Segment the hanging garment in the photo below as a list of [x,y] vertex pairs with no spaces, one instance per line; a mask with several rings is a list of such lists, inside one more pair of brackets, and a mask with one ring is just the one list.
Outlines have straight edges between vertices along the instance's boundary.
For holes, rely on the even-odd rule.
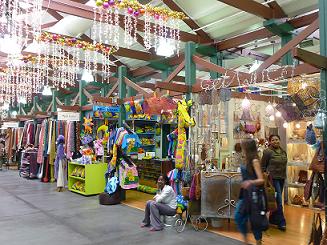
[[47,155],[49,155],[51,150],[51,146],[52,132],[53,121],[49,121],[48,129],[49,127],[48,134],[48,139],[47,143],[48,147],[47,151]]
[[40,133],[39,144],[37,159],[37,163],[42,164],[43,162],[43,158],[44,142],[45,132],[46,122],[44,121],[43,120]]
[[57,139],[57,150],[55,164],[55,177],[58,181],[59,162],[60,160],[64,160],[65,159],[64,144],[64,140],[65,140],[63,135],[59,135]]

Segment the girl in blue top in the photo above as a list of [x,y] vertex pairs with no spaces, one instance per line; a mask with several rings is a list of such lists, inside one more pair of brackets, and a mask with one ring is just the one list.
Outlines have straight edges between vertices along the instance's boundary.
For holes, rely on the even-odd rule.
[[[249,244],[247,237],[247,225],[249,218],[249,213],[243,212],[241,210],[244,204],[245,205],[243,197],[245,191],[250,189],[252,185],[259,186],[263,185],[264,183],[263,175],[261,169],[256,143],[253,139],[247,139],[242,141],[241,146],[242,147],[243,161],[241,165],[242,180],[240,198],[239,202],[237,204],[235,214],[235,221],[239,230],[242,233],[245,244]],[[254,235],[257,245],[262,245],[262,230],[257,229],[252,231]]]

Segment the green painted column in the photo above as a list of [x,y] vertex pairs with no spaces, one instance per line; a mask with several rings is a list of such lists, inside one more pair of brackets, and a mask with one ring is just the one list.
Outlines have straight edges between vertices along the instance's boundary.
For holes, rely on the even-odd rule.
[[[210,62],[217,65],[222,66],[223,66],[223,53],[221,52],[219,52],[213,56],[210,57]],[[221,74],[216,72],[210,71],[210,78],[213,79],[218,79],[220,76],[221,78]]]
[[[319,0],[319,23],[320,45],[320,55],[325,56],[327,56],[327,1],[325,0]],[[327,73],[326,69],[322,69],[320,73],[321,83],[321,90],[325,92],[322,92],[323,96],[326,96],[327,86]],[[326,126],[323,130],[323,133],[324,151],[326,157],[327,151],[327,133]],[[324,175],[325,189],[325,197],[327,197],[327,158],[325,157],[325,171]],[[326,112],[326,97],[322,99],[322,107]],[[325,210],[327,206],[327,198],[325,198]],[[324,125],[327,125],[327,120],[325,119]],[[325,211],[325,218],[327,221],[327,214]]]
[[[127,96],[125,97],[131,97],[136,95],[137,93],[137,91],[132,88],[127,86]],[[133,82],[135,82],[134,80]]]
[[[85,87],[87,82],[83,80],[80,80],[79,83],[79,92],[78,90],[79,96],[79,106],[81,107],[86,105],[87,103],[87,98],[85,94],[83,92],[84,87]],[[81,111],[80,116],[80,121],[83,122],[84,115],[83,111]]]
[[65,95],[64,98],[64,105],[69,106],[71,103],[71,94],[67,94],[69,95]]
[[168,69],[162,71],[161,73],[161,77],[162,81],[163,81],[168,78],[168,77],[171,73],[173,70],[173,69],[174,68],[171,67],[167,68]]
[[33,101],[33,103],[34,111],[38,111],[38,109],[36,105],[38,104],[39,100],[38,96],[34,96]]
[[[282,60],[282,65],[291,65],[293,64],[293,60],[292,55],[290,50],[289,52],[288,52],[282,57],[281,62]],[[288,42],[292,40],[293,36],[290,32],[289,34],[285,34],[281,35],[281,45],[282,47],[286,45]]]
[[[126,85],[124,81],[124,79],[127,75],[127,67],[125,66],[121,66],[119,67],[118,68],[118,78],[119,84],[118,88],[119,92],[119,99],[123,99],[126,98],[127,88],[126,90]],[[126,119],[126,113],[124,105],[121,105],[120,108],[119,120],[118,122],[119,126],[122,126],[122,122]]]
[[[194,42],[187,42],[185,46],[185,84],[191,87],[192,85],[196,83],[196,65],[193,61],[192,57],[195,53],[195,49],[196,47]],[[186,99],[188,100],[191,99],[191,92],[189,89],[189,91],[186,95]]]
[[57,110],[57,106],[56,97],[58,96],[58,92],[57,90],[53,90],[52,97],[52,105],[51,112],[56,112]]
[[105,84],[101,89],[101,96],[104,97],[106,96],[110,89],[110,85],[109,84]]

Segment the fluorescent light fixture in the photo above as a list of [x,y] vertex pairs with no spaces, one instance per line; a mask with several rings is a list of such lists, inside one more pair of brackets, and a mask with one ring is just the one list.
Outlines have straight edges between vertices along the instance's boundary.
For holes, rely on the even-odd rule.
[[83,71],[81,80],[83,80],[87,82],[93,82],[94,80],[94,78],[91,72],[87,70],[84,69]]
[[52,94],[51,88],[48,86],[44,86],[44,88],[42,94],[42,95],[47,96],[51,96]]
[[260,67],[261,63],[258,61],[256,59],[250,68],[249,71],[251,73],[255,71]]
[[156,50],[157,55],[162,56],[168,57],[172,56],[175,52],[175,48],[172,42],[174,41],[169,39],[160,38],[158,47],[157,48],[157,52]]

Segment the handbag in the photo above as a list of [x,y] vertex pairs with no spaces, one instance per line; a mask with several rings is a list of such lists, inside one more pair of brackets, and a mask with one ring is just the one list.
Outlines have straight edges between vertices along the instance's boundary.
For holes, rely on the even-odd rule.
[[311,175],[309,180],[305,182],[307,183],[305,184],[304,189],[304,197],[307,202],[310,198],[312,194],[313,181],[315,173],[313,172]]
[[301,183],[305,184],[307,182],[308,178],[308,172],[305,170],[301,170],[300,169],[299,174],[298,182]]
[[310,238],[310,240],[308,244],[319,245],[322,239],[322,231],[321,218],[320,213],[315,213],[313,218],[312,227]]
[[257,129],[256,125],[252,124],[250,124],[246,123],[245,126],[245,132],[251,134],[252,134],[256,133]]
[[265,182],[264,185],[266,193],[267,201],[267,207],[268,211],[274,211],[277,209],[276,196],[276,192],[274,187],[272,183],[272,179],[271,175],[267,174],[264,174],[264,178]]
[[327,228],[326,226],[321,240],[320,245],[327,245]]
[[303,197],[302,197],[299,195],[295,195],[292,200],[292,204],[297,205],[302,205],[303,203]]
[[250,221],[252,229],[252,230],[256,230],[259,229],[263,231],[266,231],[269,227],[269,222],[266,214],[267,210],[267,201],[264,188],[260,187],[253,186],[250,193],[251,202],[250,209]]
[[325,159],[323,149],[323,143],[321,142],[319,147],[314,156],[309,167],[309,170],[313,170],[311,171],[323,173],[325,168],[324,165],[325,165],[324,161]]

